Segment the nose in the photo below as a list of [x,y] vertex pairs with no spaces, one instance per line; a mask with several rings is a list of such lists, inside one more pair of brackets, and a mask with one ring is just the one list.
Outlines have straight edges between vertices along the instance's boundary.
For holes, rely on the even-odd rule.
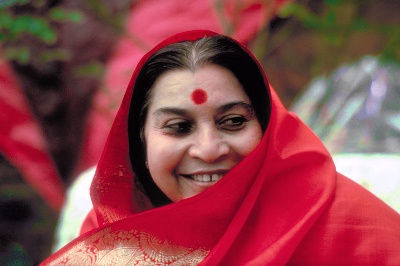
[[225,155],[229,154],[230,150],[229,144],[218,134],[217,129],[206,128],[197,131],[194,137],[193,142],[188,151],[189,155],[193,158],[196,158],[209,163],[217,161]]

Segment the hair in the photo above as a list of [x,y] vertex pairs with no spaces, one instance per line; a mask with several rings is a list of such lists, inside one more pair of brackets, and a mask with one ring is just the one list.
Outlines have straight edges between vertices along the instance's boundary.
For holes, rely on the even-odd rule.
[[170,70],[177,69],[187,69],[194,71],[200,67],[209,64],[213,64],[221,66],[231,71],[238,80],[252,103],[257,118],[264,133],[269,122],[270,110],[270,100],[267,88],[269,86],[258,64],[249,53],[242,48],[237,42],[230,38],[222,35],[215,35],[217,36],[205,37],[193,42],[187,41],[171,44],[159,50],[153,55],[145,63],[139,73],[134,86],[131,103],[128,123],[130,155],[133,170],[135,174],[135,181],[139,187],[143,187],[144,191],[149,197],[154,206],[161,206],[171,202],[167,196],[160,190],[154,182],[146,166],[146,150],[143,133],[149,104],[151,100],[153,86],[157,79],[164,73]]

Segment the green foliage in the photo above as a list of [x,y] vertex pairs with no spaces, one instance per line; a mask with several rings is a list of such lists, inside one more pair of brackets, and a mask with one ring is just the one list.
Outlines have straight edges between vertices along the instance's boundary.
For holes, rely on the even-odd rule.
[[97,77],[101,76],[104,72],[104,65],[99,62],[95,61],[94,62],[90,62],[77,68],[76,71],[79,76],[92,77],[96,78]]
[[98,17],[108,25],[112,27],[115,32],[122,32],[123,30],[125,17],[123,15],[115,16],[117,15],[111,13],[111,10],[104,5],[99,3],[99,0],[88,0],[88,3],[90,7]]
[[[15,15],[10,9],[30,3],[37,7],[43,6],[45,2],[36,0],[0,0],[0,45],[7,43],[16,43],[25,36],[31,36],[42,42],[50,47],[56,43],[58,38],[55,30],[51,23],[65,23],[69,22],[76,23],[82,23],[86,17],[79,11],[56,7],[50,9],[44,14],[23,14]],[[2,57],[8,60],[15,60],[21,64],[28,64],[30,61],[31,52],[28,46],[17,45],[5,46],[2,52]],[[68,52],[59,49],[49,48],[50,49],[39,56],[45,61],[58,60],[68,60]]]
[[22,46],[14,46],[16,47],[11,47],[7,48],[6,53],[6,55],[5,53],[7,59],[11,59],[15,60],[21,64],[26,64],[29,62],[30,52],[28,49],[28,47]]
[[70,52],[70,51],[64,49],[58,48],[50,49],[50,48],[46,50],[42,52],[41,51],[40,58],[43,61],[41,62],[46,62],[59,61],[65,61],[69,59],[71,57]]
[[17,4],[25,4],[29,2],[29,0],[0,0],[0,10],[3,9],[10,7]]
[[50,27],[48,22],[44,18],[31,16],[27,15],[20,15],[22,16],[12,17],[10,15],[8,22],[11,22],[4,25],[4,29],[7,30],[7,35],[8,41],[13,41],[17,39],[24,34],[28,34],[32,35],[36,37],[42,41],[47,44],[54,44],[57,39],[56,34],[52,28]]
[[49,18],[54,21],[59,22],[67,22],[82,23],[84,20],[84,16],[81,12],[77,11],[71,11],[60,7],[56,7],[49,10]]
[[30,15],[13,15],[8,8],[25,1],[6,1],[7,4],[0,5],[0,42],[10,41],[14,41],[24,34],[29,34],[37,38],[47,44],[53,44],[56,42],[57,38],[55,31],[50,25],[51,22],[70,22],[79,23],[84,21],[84,15],[78,11],[72,11],[57,7],[51,9],[44,16]]
[[[58,60],[65,61],[70,59],[72,51],[68,51],[57,47],[58,36],[55,26],[66,23],[84,24],[86,18],[85,14],[80,10],[69,9],[63,6],[47,7],[49,1],[41,0],[0,0],[0,57],[6,60],[11,60],[16,61],[20,64],[29,64],[33,59],[33,55],[44,63]],[[101,1],[95,0],[89,0],[87,3],[94,15],[117,33],[122,33],[126,12],[122,10],[121,14],[115,14],[115,10],[111,10],[104,5]],[[101,72],[103,67],[98,65],[98,63],[91,63],[77,70],[78,75],[95,75]],[[48,47],[45,49],[41,49],[39,53],[33,50],[33,43],[45,44],[40,47]],[[19,9],[19,13],[14,11]],[[32,41],[32,44],[27,41]]]
[[[379,55],[384,60],[388,60],[400,62],[400,26],[393,24],[387,24],[368,21],[361,15],[363,8],[369,4],[374,4],[371,0],[360,1],[356,0],[324,0],[322,11],[318,12],[311,10],[308,5],[297,1],[284,6],[280,11],[279,16],[283,18],[293,18],[300,22],[305,27],[315,34],[321,42],[321,56],[325,56],[331,62],[321,62],[321,64],[316,63],[314,67],[321,68],[322,64],[328,65],[332,68],[339,64],[342,59],[340,56],[346,48],[354,34],[361,34],[361,33],[381,36],[382,40],[385,40],[386,45]],[[331,56],[334,54],[339,56]]]

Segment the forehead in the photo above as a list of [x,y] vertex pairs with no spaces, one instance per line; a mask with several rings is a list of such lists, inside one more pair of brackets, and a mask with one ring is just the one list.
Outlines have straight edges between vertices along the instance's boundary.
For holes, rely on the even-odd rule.
[[196,94],[200,91],[205,94],[207,101],[202,101],[200,105],[217,104],[222,101],[242,101],[251,103],[241,85],[231,71],[220,66],[214,65],[206,65],[194,71],[186,69],[177,69],[168,71],[162,74],[156,81],[152,89],[150,100],[150,106],[159,105],[170,105],[175,106],[180,105],[184,106],[189,105],[198,105],[200,104],[193,99],[194,94]]

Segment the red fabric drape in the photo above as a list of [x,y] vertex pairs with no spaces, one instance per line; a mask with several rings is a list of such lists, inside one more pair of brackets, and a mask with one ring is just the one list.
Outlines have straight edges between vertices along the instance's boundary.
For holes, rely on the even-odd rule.
[[[343,263],[354,265],[394,265],[400,263],[400,216],[393,210],[360,186],[336,172],[332,159],[323,145],[311,130],[294,115],[286,110],[273,90],[268,87],[272,101],[270,123],[259,145],[215,185],[194,197],[159,208],[152,208],[148,200],[134,185],[128,150],[127,121],[133,85],[137,77],[135,72],[117,114],[98,166],[91,190],[92,200],[100,227],[87,232],[66,246],[43,263],[52,265],[73,264],[79,265],[113,263],[117,265],[151,263],[183,265],[190,264],[215,265],[273,265],[296,264],[336,265]],[[164,41],[143,57],[137,69],[141,68],[144,61],[155,51],[168,44],[184,40],[194,40],[215,34],[208,31],[192,31],[176,35]]]

